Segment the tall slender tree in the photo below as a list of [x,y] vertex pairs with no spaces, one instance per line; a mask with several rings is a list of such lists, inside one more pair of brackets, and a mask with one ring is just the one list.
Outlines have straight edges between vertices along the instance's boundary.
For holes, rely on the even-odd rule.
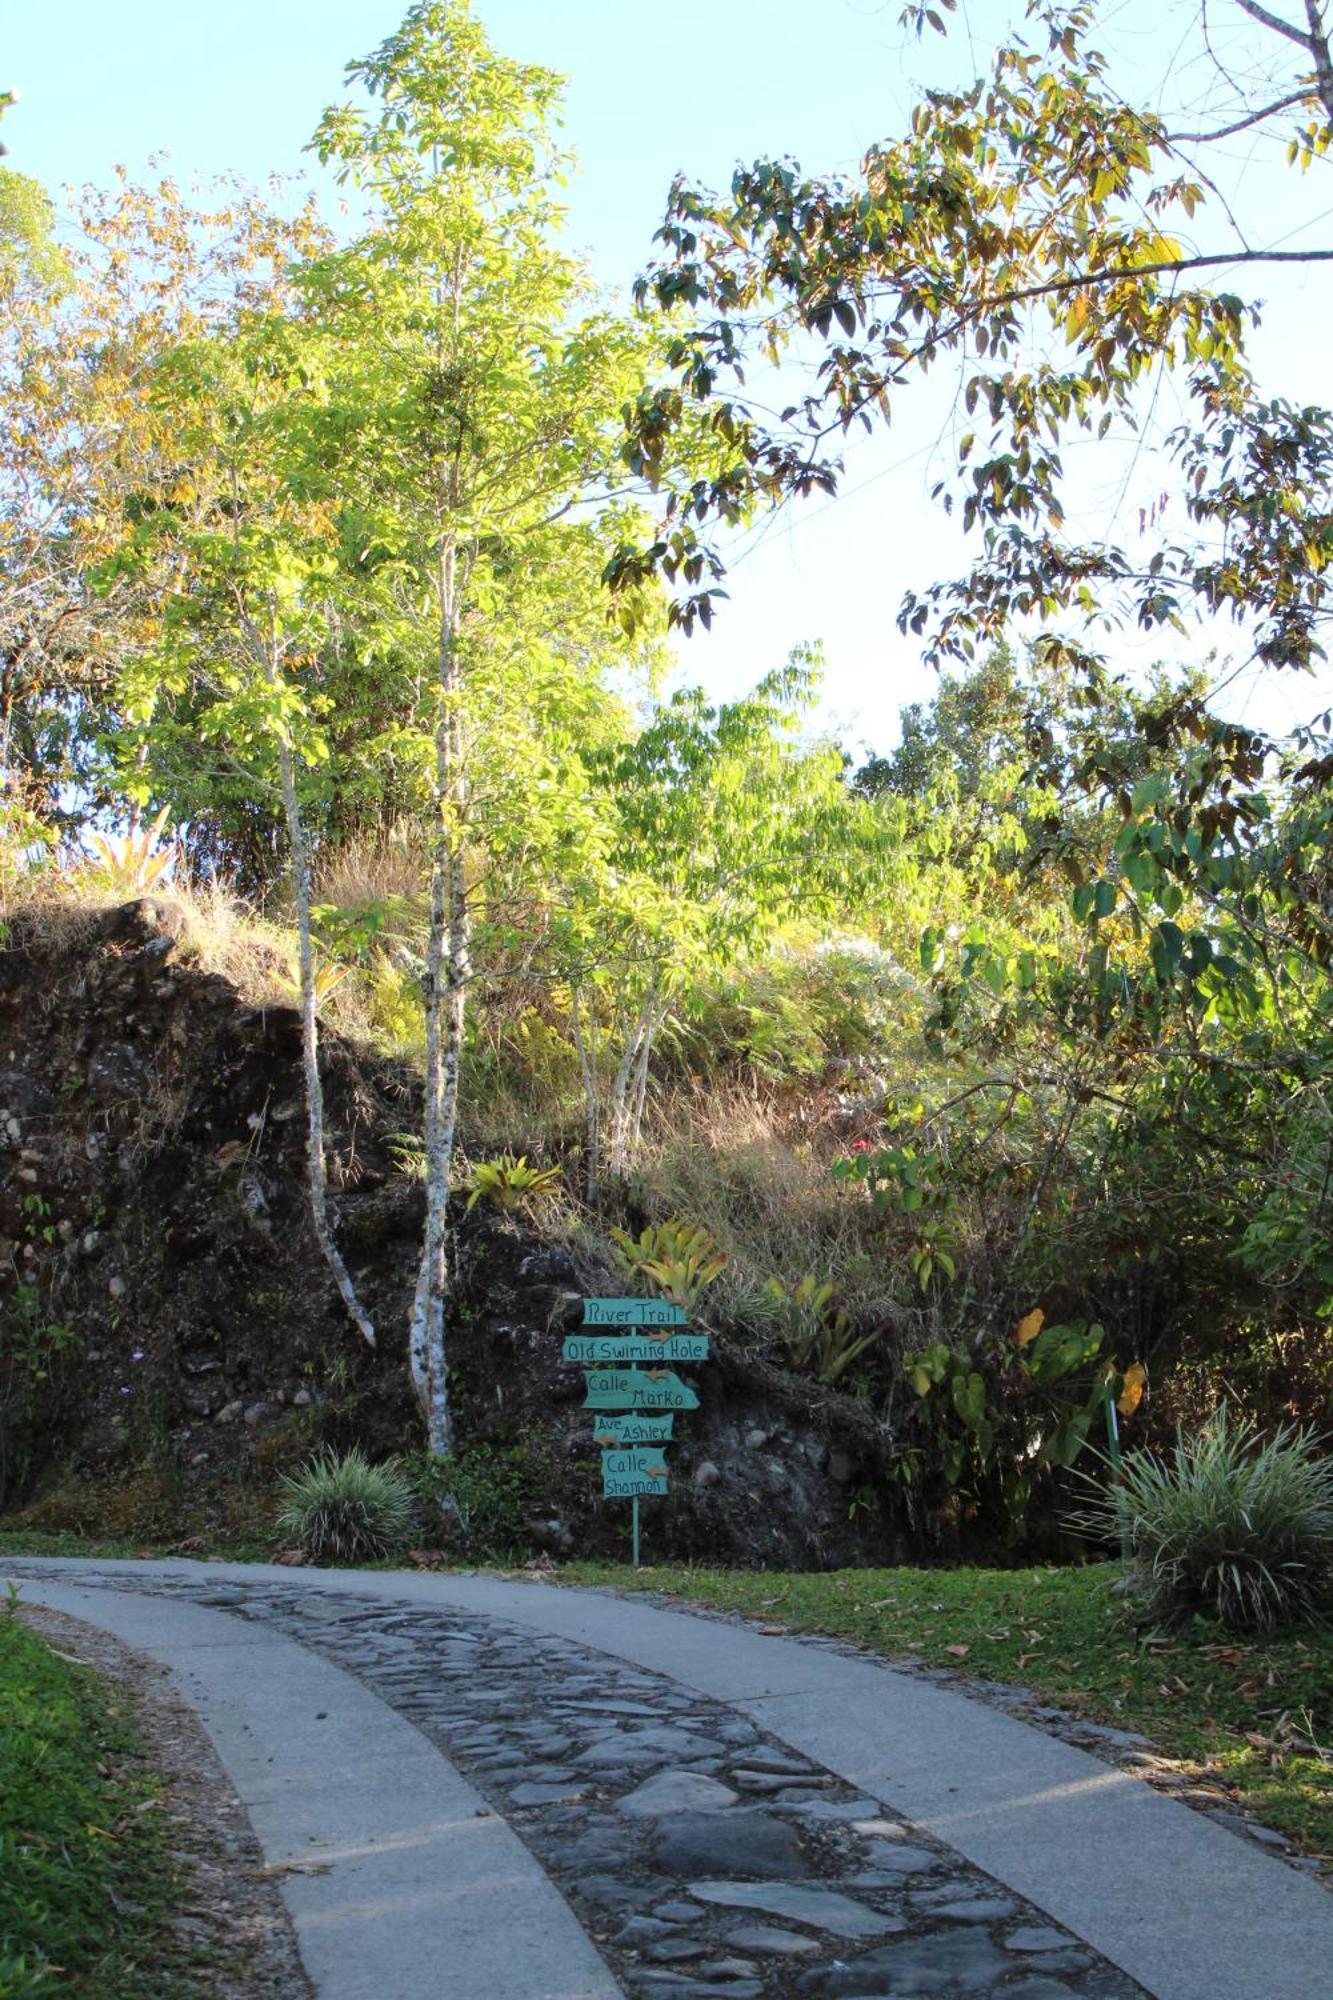
[[[424,0],[374,53],[348,70],[359,97],[326,112],[314,144],[367,210],[367,226],[349,247],[308,266],[307,300],[342,349],[331,391],[341,477],[357,495],[358,559],[375,580],[402,637],[403,715],[429,738],[430,917],[425,972],[425,1237],[410,1319],[410,1363],[435,1455],[448,1453],[452,1434],[446,1374],[447,1208],[472,957],[473,891],[480,839],[471,766],[477,730],[501,680],[515,697],[532,665],[508,624],[517,572],[559,571],[561,545],[587,543],[608,500],[621,409],[641,385],[646,347],[643,331],[599,307],[578,264],[561,245],[558,195],[565,163],[552,137],[561,81],[552,72],[498,55],[463,0]],[[552,652],[530,627],[532,657]]]

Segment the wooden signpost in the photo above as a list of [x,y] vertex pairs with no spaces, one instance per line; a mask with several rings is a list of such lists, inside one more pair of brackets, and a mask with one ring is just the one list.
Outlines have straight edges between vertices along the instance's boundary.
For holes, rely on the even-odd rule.
[[698,1408],[697,1392],[665,1363],[695,1363],[709,1358],[708,1335],[682,1331],[688,1316],[682,1307],[660,1299],[585,1298],[581,1331],[565,1337],[561,1359],[586,1366],[584,1408],[595,1412],[593,1438],[602,1448],[602,1488],[604,1497],[631,1499],[634,1566],[640,1563],[640,1496],[667,1493],[670,1481],[663,1446],[673,1438],[674,1411]]

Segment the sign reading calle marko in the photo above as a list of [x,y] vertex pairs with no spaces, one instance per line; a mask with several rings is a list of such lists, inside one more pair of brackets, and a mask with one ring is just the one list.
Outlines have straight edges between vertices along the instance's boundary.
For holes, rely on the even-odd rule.
[[590,1372],[586,1379],[585,1408],[604,1410],[694,1409],[698,1407],[698,1398],[695,1392],[671,1370],[616,1369],[608,1368]]
[[632,1499],[633,1561],[639,1563],[639,1497],[663,1494],[670,1488],[663,1446],[673,1438],[674,1411],[698,1409],[698,1393],[665,1363],[699,1363],[709,1358],[709,1336],[681,1330],[688,1320],[684,1307],[660,1299],[586,1298],[583,1302],[582,1331],[568,1335],[562,1343],[562,1360],[586,1366],[584,1408],[597,1413],[592,1434],[601,1451],[603,1497]]

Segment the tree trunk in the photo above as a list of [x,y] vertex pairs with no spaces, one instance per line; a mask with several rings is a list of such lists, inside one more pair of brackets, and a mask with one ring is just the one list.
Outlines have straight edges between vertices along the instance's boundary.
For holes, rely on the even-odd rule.
[[461,836],[466,799],[457,648],[456,557],[451,543],[441,548],[438,577],[440,604],[439,683],[440,708],[436,723],[430,916],[425,983],[426,1039],[424,1120],[426,1172],[426,1216],[422,1256],[411,1310],[409,1348],[412,1378],[426,1422],[430,1455],[445,1458],[452,1448],[452,1424],[447,1385],[446,1309],[449,1292],[447,1225],[449,1185],[454,1148],[469,966],[470,925]]
[[590,1202],[595,1200],[600,1179],[600,1113],[597,1059],[595,1001],[589,1011],[589,1032],[586,1038],[583,1031],[580,989],[576,986],[571,989],[571,1011],[574,1039],[578,1053],[585,1096],[586,1139],[585,1191]]
[[[318,1030],[313,942],[311,928],[311,887],[309,853],[299,806],[292,751],[284,735],[279,742],[280,781],[289,839],[293,887],[298,923],[300,1003],[302,1026],[302,1050],[307,1116],[307,1174],[309,1199],[316,1237],[350,1315],[368,1344],[375,1346],[375,1329],[359,1298],[338,1247],[328,1213],[324,1126],[324,1105],[318,1058]],[[277,687],[277,667],[271,656],[265,661],[270,685]]]
[[642,1057],[650,1046],[657,1001],[653,991],[643,1003],[629,1036],[612,1085],[610,1115],[609,1171],[614,1178],[625,1178],[633,1141],[633,1117]]
[[642,1127],[650,1070],[651,1055],[656,1032],[661,1025],[662,1015],[655,1009],[648,1021],[643,1036],[634,1091],[628,1143],[629,1158],[636,1156],[641,1142]]

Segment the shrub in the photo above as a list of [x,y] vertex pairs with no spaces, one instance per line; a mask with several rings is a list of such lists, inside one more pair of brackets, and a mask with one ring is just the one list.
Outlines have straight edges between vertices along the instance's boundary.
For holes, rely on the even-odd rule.
[[409,1466],[412,1479],[424,1509],[451,1516],[460,1542],[473,1559],[503,1562],[522,1561],[532,1552],[527,1520],[543,1506],[544,1488],[528,1445],[521,1443],[506,1447],[483,1444],[464,1446],[445,1459],[422,1459]]
[[409,1479],[393,1464],[372,1465],[357,1446],[340,1455],[330,1449],[315,1456],[303,1470],[282,1480],[285,1499],[276,1519],[280,1530],[293,1536],[312,1559],[346,1562],[383,1558],[410,1538],[416,1519],[415,1497]]
[[1131,1574],[1152,1613],[1170,1618],[1201,1610],[1237,1628],[1266,1631],[1290,1621],[1317,1619],[1328,1604],[1333,1583],[1333,1464],[1314,1435],[1285,1425],[1264,1441],[1250,1421],[1233,1422],[1224,1405],[1209,1425],[1193,1436],[1178,1435],[1174,1451],[1164,1459],[1146,1451],[1127,1454],[1122,1479],[1081,1520],[1120,1533],[1131,1558]]

